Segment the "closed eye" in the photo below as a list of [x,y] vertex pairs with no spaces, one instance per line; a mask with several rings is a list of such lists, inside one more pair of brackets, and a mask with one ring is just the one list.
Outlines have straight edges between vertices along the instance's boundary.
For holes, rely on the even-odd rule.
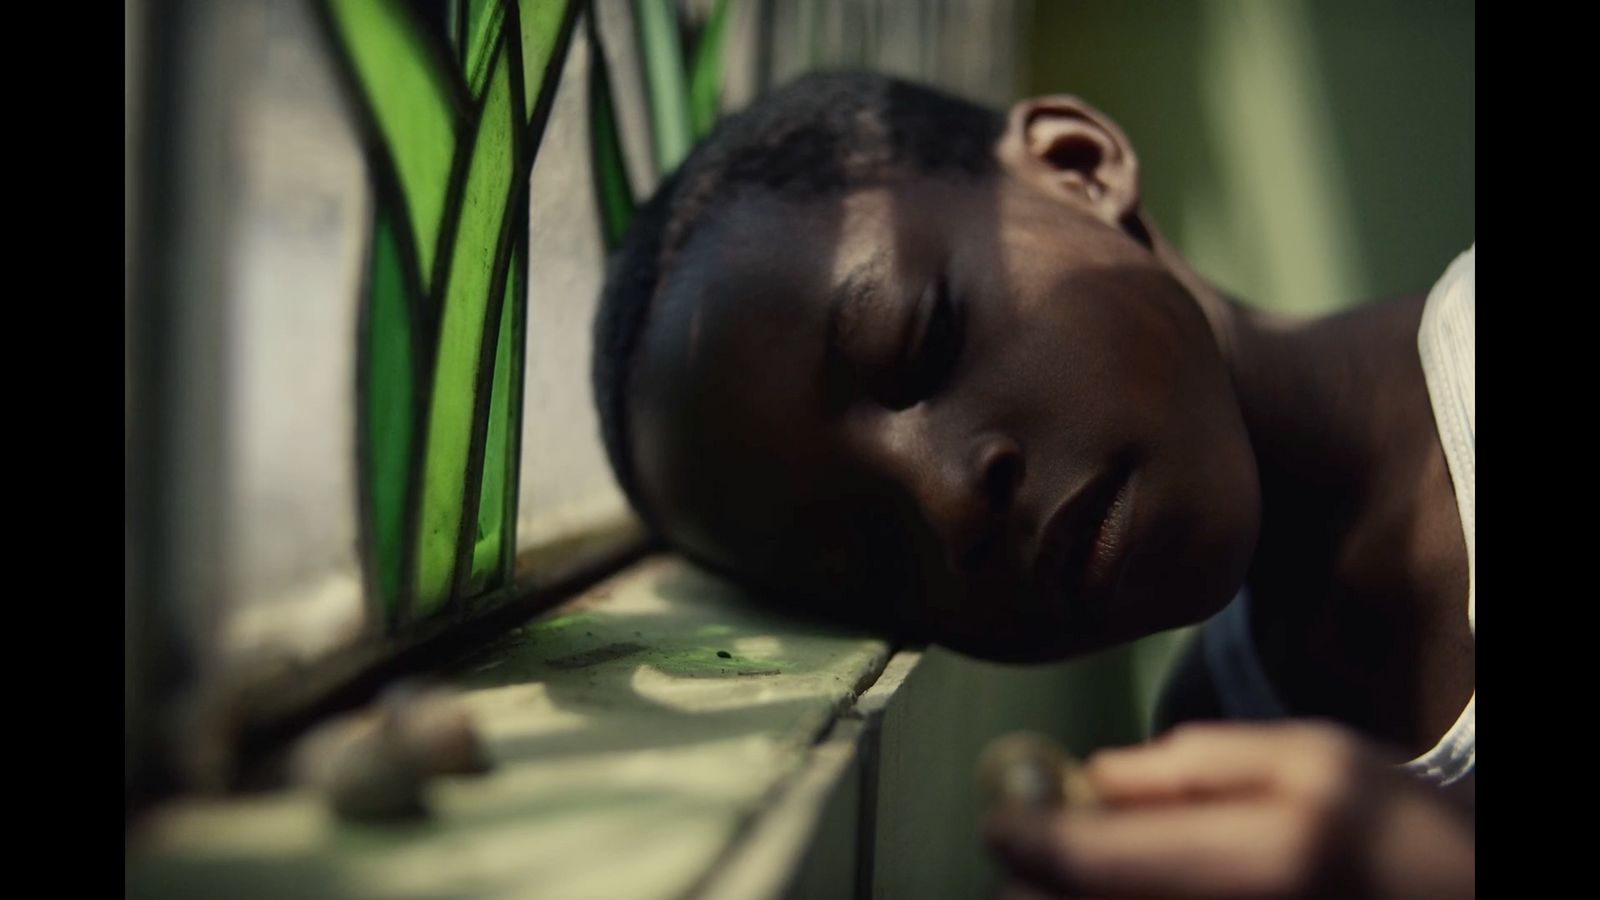
[[902,355],[897,382],[895,405],[901,408],[909,407],[933,397],[942,387],[959,356],[962,335],[963,317],[949,290],[947,279],[942,275],[929,284],[917,305],[915,330]]

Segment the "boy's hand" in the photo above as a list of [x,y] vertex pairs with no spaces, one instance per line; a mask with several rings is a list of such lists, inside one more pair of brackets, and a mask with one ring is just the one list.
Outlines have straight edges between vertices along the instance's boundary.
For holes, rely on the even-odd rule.
[[1449,804],[1436,789],[1415,781],[1393,766],[1396,761],[1346,730],[1317,722],[1267,725],[1186,724],[1148,745],[1102,752],[1091,758],[1086,771],[1104,806],[1100,809],[1044,811],[997,807],[985,823],[986,841],[1010,880],[1001,896],[1205,897],[1216,898],[1304,896],[1453,897],[1474,895],[1474,825],[1470,811]]

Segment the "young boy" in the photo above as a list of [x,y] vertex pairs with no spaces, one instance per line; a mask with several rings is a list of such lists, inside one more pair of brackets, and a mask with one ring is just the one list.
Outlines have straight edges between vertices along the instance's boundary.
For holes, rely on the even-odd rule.
[[[1434,292],[1308,322],[1271,317],[1224,296],[1182,261],[1140,208],[1138,159],[1117,125],[1078,99],[1062,96],[1022,100],[1005,117],[927,89],[868,74],[802,78],[721,124],[644,207],[614,262],[596,324],[595,384],[605,442],[620,483],[641,515],[678,550],[793,607],[1004,661],[1060,660],[1215,616],[1162,701],[1165,720],[1295,715],[1339,722],[1183,726],[1148,746],[1099,754],[1088,770],[1107,806],[1095,812],[997,813],[989,824],[991,847],[1022,893],[1231,895],[1471,893],[1472,815],[1449,797],[1471,783],[1474,644],[1471,614],[1471,253]],[[1377,746],[1397,747],[1419,762],[1398,770]],[[1441,792],[1402,772],[1455,786]]]

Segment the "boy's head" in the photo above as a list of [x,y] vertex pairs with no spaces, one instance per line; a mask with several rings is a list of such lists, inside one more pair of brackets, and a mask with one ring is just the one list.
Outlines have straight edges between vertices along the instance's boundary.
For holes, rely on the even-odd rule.
[[613,262],[596,324],[595,386],[606,447],[623,488],[646,519],[679,550],[799,607],[1006,660],[1070,656],[1205,617],[1220,607],[1243,580],[1259,519],[1255,465],[1228,372],[1205,318],[1138,213],[1137,163],[1124,135],[1098,112],[1070,96],[1022,101],[1006,117],[919,86],[869,74],[809,75],[721,123],[641,211]]

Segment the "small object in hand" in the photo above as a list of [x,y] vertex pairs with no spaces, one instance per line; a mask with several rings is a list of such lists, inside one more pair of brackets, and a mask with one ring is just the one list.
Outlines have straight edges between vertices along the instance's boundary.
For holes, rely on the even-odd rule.
[[1083,770],[1080,762],[1051,739],[1034,733],[1016,732],[992,740],[981,754],[977,765],[979,785],[987,803],[992,806],[1009,805],[1037,808],[1088,808],[1100,805],[1097,794]]

